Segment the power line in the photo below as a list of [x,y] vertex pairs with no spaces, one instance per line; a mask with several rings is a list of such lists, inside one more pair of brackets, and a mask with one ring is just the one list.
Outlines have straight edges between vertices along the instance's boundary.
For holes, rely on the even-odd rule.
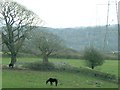
[[[108,5],[107,3],[108,7],[107,12],[107,16],[106,29],[104,40],[104,44],[103,49],[104,51],[106,44],[107,35],[109,28],[108,30],[109,22],[109,14],[111,2],[110,4],[110,0],[108,0]],[[118,12],[117,5],[117,0],[115,0],[115,3],[113,4],[111,4],[116,6],[116,11],[117,21],[118,19],[118,14],[117,10]],[[118,23],[118,27],[119,29],[119,25]],[[119,22],[119,21],[118,20],[118,22]],[[107,42],[107,44],[108,44],[108,43]]]

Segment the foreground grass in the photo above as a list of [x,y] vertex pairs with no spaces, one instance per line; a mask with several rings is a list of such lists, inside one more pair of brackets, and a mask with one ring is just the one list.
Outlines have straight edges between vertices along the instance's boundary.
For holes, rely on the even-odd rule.
[[[107,73],[113,74],[117,76],[118,76],[118,61],[116,60],[106,60],[104,64],[101,66],[96,67],[95,70],[96,70]],[[49,61],[52,62],[64,62],[69,64],[75,67],[85,67],[86,69],[85,62],[84,60],[74,59],[56,59],[50,58]],[[41,61],[43,59],[39,58],[41,59],[37,58],[18,58],[18,64],[22,63],[29,62]],[[3,58],[2,63],[7,65],[10,61],[10,58]]]
[[[98,78],[87,76],[88,75],[83,75],[79,73],[78,74],[65,72],[55,72],[53,71],[49,72],[51,71],[46,72],[40,71],[21,70],[17,70],[5,69],[3,71],[3,75],[2,80],[3,78],[2,84],[3,86],[1,87],[6,88],[117,88],[118,86],[117,84],[101,80]],[[55,86],[46,85],[45,81],[50,77],[54,77],[58,78],[59,82],[58,86],[57,87]]]

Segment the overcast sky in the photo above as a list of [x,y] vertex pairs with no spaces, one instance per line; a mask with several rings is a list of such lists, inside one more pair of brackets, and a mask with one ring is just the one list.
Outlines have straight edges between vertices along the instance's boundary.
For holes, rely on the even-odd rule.
[[[93,26],[106,25],[107,21],[107,11],[108,5],[107,7],[108,0],[14,0],[25,6],[26,6],[26,8],[31,10],[37,14],[41,19],[45,21],[45,25],[43,26],[58,28],[74,27],[87,26]],[[117,23],[116,11],[115,0],[110,0],[111,2],[111,4],[109,10],[109,24],[113,24]],[[116,0],[119,1],[120,1],[120,0]]]

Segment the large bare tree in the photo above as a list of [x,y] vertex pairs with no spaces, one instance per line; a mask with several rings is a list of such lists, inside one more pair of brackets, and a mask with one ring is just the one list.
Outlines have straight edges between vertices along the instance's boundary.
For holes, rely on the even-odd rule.
[[63,40],[61,38],[47,30],[39,30],[39,27],[38,30],[31,31],[28,35],[27,34],[28,40],[26,42],[26,47],[31,47],[35,48],[36,52],[38,49],[40,51],[39,55],[42,55],[43,61],[43,62],[47,63],[48,62],[48,58],[50,55],[55,53],[59,50],[63,49],[64,47]]
[[25,35],[27,32],[28,31],[33,29],[38,22],[41,23],[42,21],[36,14],[29,10],[28,10],[24,7],[16,2],[8,0],[6,1],[0,1],[0,20],[2,27],[2,40],[4,44],[5,42],[5,44],[9,50],[11,55],[11,64],[13,64],[14,65],[16,61],[16,57],[20,48],[23,43],[23,42],[25,39]]

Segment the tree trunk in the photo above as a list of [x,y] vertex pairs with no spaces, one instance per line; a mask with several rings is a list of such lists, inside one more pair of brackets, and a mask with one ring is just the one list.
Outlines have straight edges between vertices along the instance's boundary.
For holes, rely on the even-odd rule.
[[94,68],[93,64],[91,68],[94,69]]
[[13,66],[16,62],[16,55],[18,54],[14,53],[11,53],[11,64],[13,64]]
[[48,56],[47,55],[43,55],[43,61],[44,63],[48,63]]

